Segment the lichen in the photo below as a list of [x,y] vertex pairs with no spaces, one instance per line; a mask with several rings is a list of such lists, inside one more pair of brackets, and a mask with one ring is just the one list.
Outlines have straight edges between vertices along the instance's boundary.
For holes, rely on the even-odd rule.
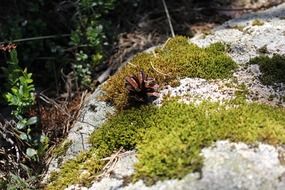
[[249,61],[249,64],[258,64],[260,68],[260,70],[262,74],[260,77],[261,82],[266,85],[272,85],[275,83],[284,83],[285,81],[285,55],[281,55],[275,54],[270,58],[269,56],[264,56],[264,55],[254,58]]
[[215,43],[206,48],[200,48],[196,45],[189,43],[187,38],[179,36],[168,40],[162,47],[158,48],[152,53],[141,53],[135,56],[132,61],[113,76],[109,80],[103,87],[103,91],[105,92],[104,100],[113,102],[112,103],[120,110],[127,105],[127,92],[124,87],[125,77],[137,73],[142,70],[151,77],[155,78],[161,87],[166,84],[174,84],[179,78],[190,77],[196,77],[208,79],[229,78],[232,74],[233,70],[237,67],[235,63],[225,52],[226,48],[222,43]]

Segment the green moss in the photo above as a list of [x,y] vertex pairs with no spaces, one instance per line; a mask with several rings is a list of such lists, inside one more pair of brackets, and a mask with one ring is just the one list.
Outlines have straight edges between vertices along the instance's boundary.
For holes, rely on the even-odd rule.
[[252,21],[252,26],[260,26],[264,25],[264,21],[263,21],[259,19],[256,19]]
[[[285,109],[258,104],[253,103],[249,104],[244,101],[236,101],[234,103],[222,104],[205,102],[199,105],[178,103],[177,101],[168,101],[163,106],[159,107],[148,105],[119,112],[108,120],[108,121],[91,135],[90,140],[93,146],[89,152],[80,154],[76,159],[66,162],[61,168],[60,172],[53,176],[52,181],[47,189],[62,189],[70,184],[78,183],[87,184],[91,182],[100,171],[106,162],[100,161],[101,158],[108,157],[115,151],[122,147],[126,150],[137,150],[139,161],[135,167],[136,171],[133,180],[142,179],[149,184],[151,184],[158,180],[162,180],[172,178],[180,178],[190,172],[199,171],[203,163],[203,159],[200,154],[202,148],[207,147],[218,140],[223,140],[227,139],[234,142],[243,142],[251,144],[258,142],[264,142],[275,145],[285,143]],[[246,89],[242,85],[241,89]]]
[[74,159],[69,160],[62,165],[59,172],[53,172],[50,177],[48,186],[44,189],[49,190],[55,190],[64,189],[68,187],[69,185],[74,184],[82,184],[86,186],[88,186],[92,180],[94,180],[95,176],[101,171],[105,163],[105,161],[101,161],[96,155],[96,151],[94,151],[94,149],[89,150],[91,151],[81,153]]
[[269,53],[266,45],[265,45],[260,48],[258,50],[259,53],[264,54]]
[[260,70],[262,74],[260,78],[261,82],[266,85],[272,85],[275,83],[284,83],[285,81],[285,57],[284,55],[280,55],[276,54],[271,58],[267,56],[261,56],[254,58],[249,61],[249,64],[257,64],[260,66]]
[[198,106],[192,105],[188,105],[175,102],[169,102],[159,108],[152,106],[144,106],[138,109],[127,110],[117,114],[91,136],[91,142],[96,149],[101,150],[107,154],[121,147],[128,149],[137,149],[139,162],[136,166],[136,170],[135,179],[144,179],[147,183],[152,183],[158,180],[183,177],[187,173],[199,170],[203,164],[203,159],[200,155],[201,149],[210,145],[214,142],[221,139],[228,139],[235,142],[242,141],[248,143],[254,143],[258,141],[266,142],[270,144],[274,144],[285,143],[285,110],[264,105],[240,103],[236,108],[231,108],[227,105],[221,105],[214,103],[204,103]]
[[66,152],[72,143],[72,141],[70,140],[65,140],[53,150],[53,155],[57,158],[61,156],[65,155]]
[[161,48],[157,48],[154,53],[142,53],[137,55],[132,61],[113,76],[110,79],[103,87],[106,95],[104,100],[112,102],[117,108],[122,109],[127,105],[127,92],[124,86],[125,78],[126,76],[138,73],[139,71],[143,70],[150,76],[155,78],[161,86],[175,82],[178,78],[189,77],[196,77],[208,79],[226,78],[231,76],[232,72],[236,67],[236,65],[233,61],[225,52],[225,46],[220,43],[213,44],[206,48],[200,48],[197,46],[188,42],[187,38],[181,37],[176,37],[167,41],[165,45]]

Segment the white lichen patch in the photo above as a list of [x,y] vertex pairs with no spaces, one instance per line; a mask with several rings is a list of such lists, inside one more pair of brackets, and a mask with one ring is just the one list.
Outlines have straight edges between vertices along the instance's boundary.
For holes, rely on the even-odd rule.
[[259,66],[257,65],[249,65],[248,67],[244,68],[242,67],[239,69],[234,73],[234,77],[237,79],[238,83],[243,84],[247,87],[248,91],[248,95],[247,96],[248,100],[253,101],[255,101],[272,105],[285,106],[285,85],[282,83],[276,84],[273,86],[267,85],[263,85],[259,79],[259,75],[260,77],[261,73],[259,70]]
[[161,104],[163,101],[164,97],[168,96],[171,97],[180,97],[183,102],[188,103],[194,102],[195,103],[205,100],[217,102],[223,102],[230,99],[234,98],[235,91],[237,90],[237,86],[232,83],[230,87],[228,86],[229,82],[230,81],[208,81],[204,79],[198,78],[186,78],[181,80],[180,81],[180,85],[176,87],[172,87],[168,85],[162,90],[160,92],[160,96],[155,102],[155,104]]

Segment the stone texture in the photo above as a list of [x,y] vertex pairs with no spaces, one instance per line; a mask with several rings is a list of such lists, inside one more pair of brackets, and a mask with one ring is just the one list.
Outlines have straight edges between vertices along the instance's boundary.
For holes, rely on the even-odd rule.
[[67,150],[65,154],[57,158],[53,158],[50,163],[48,170],[44,178],[43,183],[45,183],[49,176],[52,171],[57,171],[62,163],[68,160],[73,158],[80,152],[86,150],[90,147],[88,140],[88,138],[93,131],[103,123],[106,119],[108,114],[114,113],[114,108],[106,103],[107,102],[100,101],[100,96],[102,95],[102,91],[98,87],[95,92],[86,99],[82,110],[80,110],[80,115],[77,121],[69,132],[68,136],[67,136],[66,140],[71,140],[71,144]]
[[[171,190],[175,189],[180,190],[188,189],[199,190],[241,190],[245,189],[254,190],[281,190],[285,189],[285,168],[281,163],[279,159],[284,153],[283,149],[264,144],[259,144],[255,147],[251,147],[243,143],[231,143],[227,141],[218,141],[213,147],[202,149],[202,154],[205,159],[201,174],[195,173],[189,174],[180,180],[175,180],[159,181],[155,185],[148,187],[142,181],[126,186],[122,186],[124,180],[112,178],[104,178],[101,182],[97,182],[88,190],[101,189],[144,190]],[[274,86],[263,86],[257,78],[261,74],[257,65],[252,65],[246,68],[244,64],[254,57],[260,55],[258,49],[266,46],[270,56],[274,53],[285,54],[285,4],[262,12],[249,14],[227,22],[223,25],[215,29],[209,36],[200,35],[189,40],[201,47],[206,47],[212,43],[222,41],[229,45],[229,55],[241,66],[234,74],[237,84],[245,84],[249,90],[248,101],[257,101],[277,105],[285,105],[281,99],[285,94],[284,84],[277,84]],[[193,78],[181,79],[181,85],[173,88],[168,86],[162,90],[162,96],[155,102],[160,105],[163,99],[163,95],[180,96],[187,101],[196,102],[204,99],[208,99],[214,101],[224,101],[232,98],[236,88],[226,88],[226,84],[231,81],[224,80],[208,81],[203,79]],[[252,22],[257,18],[262,20],[264,24],[260,26],[252,26]],[[242,25],[242,31],[233,28],[237,28]],[[129,168],[135,163],[129,162]],[[273,95],[276,98],[270,99]]]
[[188,174],[181,180],[171,180],[160,182],[150,187],[146,187],[141,180],[135,184],[131,184],[126,187],[122,188],[117,187],[117,189],[132,190],[174,190],[172,189],[181,190],[193,189],[196,190],[239,190],[243,189],[256,190],[281,190],[285,189],[285,183],[284,179],[285,171],[285,166],[280,164],[279,157],[280,151],[284,152],[284,149],[278,149],[272,146],[260,143],[255,147],[251,147],[243,143],[233,143],[226,141],[219,141],[213,145],[213,146],[202,150],[202,154],[205,159],[204,162],[204,166],[202,169],[201,176],[197,173]]
[[[124,178],[130,176],[133,172],[133,165],[137,161],[134,153],[120,158],[111,175],[105,176],[101,181],[93,183],[89,190],[111,190],[115,189],[130,190],[171,190],[175,189],[180,190],[188,189],[199,190],[242,190],[246,189],[253,190],[281,190],[285,189],[285,174],[284,159],[281,159],[285,152],[283,148],[262,144],[251,146],[241,143],[233,143],[226,141],[218,141],[211,147],[203,149],[201,153],[205,159],[201,174],[197,173],[191,173],[180,180],[175,179],[157,182],[154,186],[146,187],[142,180],[124,187]],[[285,106],[284,102],[281,98],[285,96],[285,88],[284,84],[277,84],[274,86],[263,86],[257,78],[261,74],[257,65],[245,66],[249,59],[259,55],[259,48],[266,46],[270,56],[274,53],[285,54],[285,4],[281,5],[262,12],[249,14],[227,22],[214,30],[209,36],[202,35],[196,36],[189,41],[203,47],[207,46],[212,43],[221,41],[229,44],[229,54],[241,67],[233,74],[238,84],[244,84],[249,88],[249,93],[248,97],[249,101],[257,101],[265,103],[276,104]],[[81,115],[84,120],[93,125],[77,122],[68,137],[74,142],[68,150],[66,159],[71,158],[79,152],[89,147],[87,140],[89,134],[104,122],[106,118],[106,114],[112,112],[113,108],[103,102],[96,100],[101,91],[96,89],[96,92],[89,98]],[[203,79],[192,79],[188,78],[181,80],[180,86],[174,88],[168,87],[162,90],[162,94],[169,94],[176,96],[188,97],[185,101],[194,101],[208,99],[215,101],[224,101],[232,98],[236,88],[225,88],[229,81],[225,80],[207,81]],[[253,26],[252,23],[257,18],[265,23],[260,26]],[[74,185],[68,189],[86,189],[86,188]],[[162,96],[157,102],[159,105],[162,101]],[[54,169],[58,166],[50,166]]]

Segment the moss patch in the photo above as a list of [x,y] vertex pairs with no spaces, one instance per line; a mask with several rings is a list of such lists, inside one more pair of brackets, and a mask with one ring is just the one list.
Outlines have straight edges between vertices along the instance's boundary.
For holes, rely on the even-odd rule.
[[103,167],[105,163],[105,161],[101,161],[96,154],[96,150],[92,149],[90,151],[81,153],[74,159],[69,160],[62,165],[59,172],[53,172],[50,177],[48,186],[44,189],[49,190],[55,190],[64,189],[73,184],[82,184],[88,186],[93,179],[99,174]]
[[[234,142],[241,141],[247,143],[265,142],[273,145],[285,143],[285,109],[257,104],[250,104],[240,101],[238,105],[233,106],[230,104],[221,105],[217,103],[204,102],[198,106],[179,103],[176,101],[170,101],[159,107],[150,105],[123,111],[110,118],[104,125],[93,133],[90,138],[93,148],[87,153],[82,154],[77,158],[66,163],[62,167],[60,172],[54,178],[48,189],[61,189],[69,184],[76,183],[88,184],[100,171],[105,163],[99,160],[110,155],[121,147],[127,150],[137,149],[139,162],[135,167],[136,172],[132,179],[143,179],[147,184],[151,184],[158,180],[162,180],[172,178],[180,178],[190,172],[200,170],[204,159],[200,155],[202,148],[207,147],[218,140],[223,140],[227,139]],[[85,170],[85,177],[77,177],[82,175]]]
[[139,109],[125,111],[112,118],[101,128],[92,134],[91,141],[95,148],[106,152],[117,149],[122,146],[126,149],[136,148],[138,152],[139,163],[136,166],[135,179],[144,179],[147,183],[152,183],[158,180],[181,177],[190,172],[200,170],[203,160],[199,154],[202,148],[210,145],[214,142],[221,139],[228,139],[235,142],[242,141],[248,143],[254,143],[258,141],[266,142],[272,144],[285,143],[285,110],[264,105],[243,103],[234,108],[230,108],[214,103],[204,103],[198,106],[182,104],[175,102],[169,102],[159,108],[151,106],[146,106]]
[[142,53],[135,56],[131,63],[127,65],[114,75],[110,79],[103,87],[103,90],[106,94],[104,100],[112,102],[117,108],[121,109],[127,105],[127,92],[124,86],[125,77],[137,73],[142,70],[150,76],[156,79],[161,86],[175,82],[178,78],[189,77],[196,77],[208,79],[226,78],[231,76],[232,72],[236,67],[236,65],[232,59],[225,53],[225,46],[220,43],[213,44],[206,48],[200,48],[197,46],[188,42],[187,38],[183,37],[176,37],[167,41],[165,45],[161,48],[157,48],[154,53]]
[[259,19],[256,19],[252,21],[252,26],[260,26],[264,25],[264,21],[263,21]]
[[57,146],[53,151],[53,155],[57,158],[61,156],[65,155],[66,152],[72,143],[72,141],[70,140],[65,140]]
[[274,54],[272,58],[271,58],[267,56],[261,56],[254,58],[249,61],[249,64],[257,64],[260,66],[260,70],[262,73],[261,77],[260,78],[261,82],[266,85],[272,85],[275,83],[284,83],[285,81],[285,56],[283,55]]

